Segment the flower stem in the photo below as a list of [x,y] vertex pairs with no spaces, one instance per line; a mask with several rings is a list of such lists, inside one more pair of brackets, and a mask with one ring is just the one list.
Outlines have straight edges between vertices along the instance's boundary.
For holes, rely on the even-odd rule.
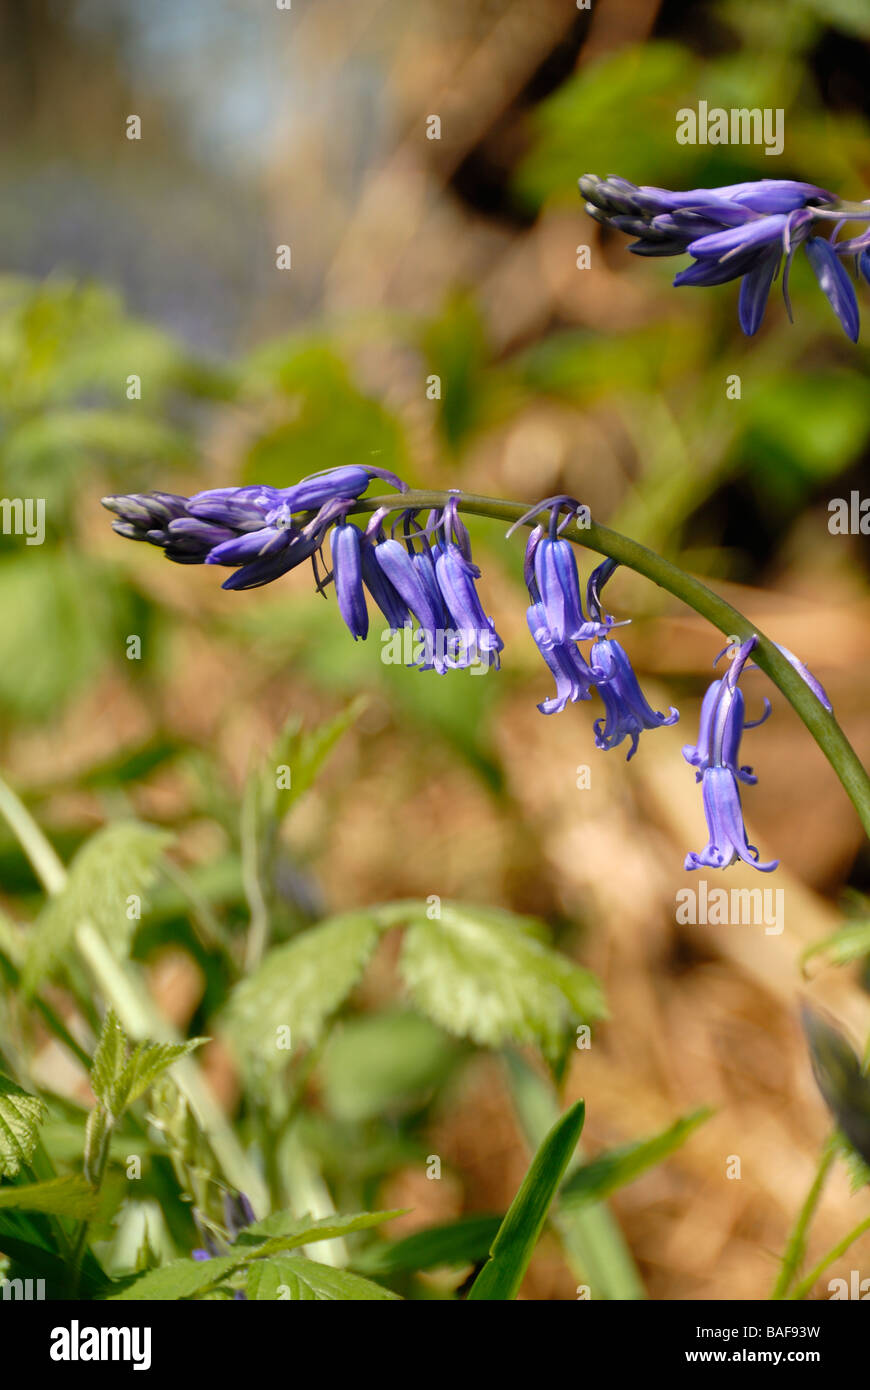
[[[759,640],[752,657],[788,700],[830,762],[857,811],[864,830],[870,836],[870,777],[833,715],[825,709],[805,681],[767,636],[741,613],[697,579],[642,544],[592,521],[586,526],[573,522],[561,532],[563,537],[613,559],[638,572],[691,607],[725,634],[745,641],[754,634]],[[360,499],[351,510],[357,512],[420,510],[442,507],[454,496],[461,511],[514,524],[528,512],[526,504],[463,493],[437,491],[409,491],[405,493]],[[548,509],[526,520],[529,527],[548,521]]]

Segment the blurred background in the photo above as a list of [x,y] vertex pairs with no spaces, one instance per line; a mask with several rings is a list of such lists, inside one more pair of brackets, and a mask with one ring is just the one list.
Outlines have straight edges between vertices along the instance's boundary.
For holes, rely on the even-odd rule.
[[[531,501],[559,491],[708,581],[814,669],[859,754],[870,753],[867,540],[828,533],[828,500],[870,491],[868,330],[853,348],[802,263],[793,272],[794,327],[775,294],[757,340],[739,334],[735,287],[671,290],[675,262],[638,259],[584,215],[575,182],[584,171],[684,189],[764,176],[809,180],[850,198],[870,197],[870,13],[860,0],[597,0],[584,12],[570,0],[294,0],[292,11],[244,0],[125,6],[117,0],[0,1],[0,492],[46,499],[46,544],[0,535],[0,761],[65,858],[102,822],[129,812],[173,831],[173,857],[205,909],[233,929],[248,917],[238,805],[244,780],[292,713],[313,724],[366,691],[367,707],[282,830],[277,937],[330,910],[433,893],[542,915],[564,949],[602,976],[612,1016],[573,1062],[565,1095],[586,1097],[588,1153],[655,1131],[699,1104],[716,1111],[675,1156],[617,1196],[613,1209],[650,1298],[764,1298],[828,1126],[796,1020],[800,994],[818,998],[862,1044],[870,1022],[863,968],[800,970],[801,951],[864,909],[870,865],[855,812],[825,760],[784,700],[746,746],[760,783],[744,797],[750,838],[781,864],[786,930],[676,926],[684,853],[705,843],[700,799],[679,748],[690,740],[721,635],[629,573],[609,586],[615,616],[634,618],[624,640],[654,706],[679,705],[681,723],[644,736],[633,763],[595,751],[587,707],[541,717],[551,681],[526,632],[521,540],[482,520],[471,526],[485,603],[507,644],[500,675],[440,678],[382,664],[377,643],[355,644],[302,571],[265,590],[223,595],[213,570],[169,566],[157,551],[115,538],[98,500],[106,492],[195,489],[253,481],[285,486],[313,470],[358,460],[393,469],[411,482]],[[529,1158],[497,1060],[426,1035],[417,1074],[362,1091],[326,1065],[309,1083],[326,1173],[340,1150],[375,1180],[379,1205],[414,1207],[402,1229],[508,1205]],[[210,1033],[222,975],[177,892],[165,883],[135,941],[156,998],[178,1025]],[[698,104],[785,109],[785,148],[677,145],[675,111]],[[352,1052],[375,1009],[398,1029],[368,1038],[378,1057],[394,1056],[407,1021],[387,937],[345,1025]],[[820,1255],[869,1205],[841,1171],[827,1189],[810,1254]],[[555,1243],[544,1240],[523,1289],[529,1298],[572,1299],[576,1281]],[[0,880],[5,907],[25,917],[38,894],[25,860],[3,829]],[[218,1033],[206,1060],[219,1095],[231,1107],[239,1081]],[[830,1275],[869,1265],[867,1236]],[[419,1155],[442,1154],[445,1180],[427,1183]],[[46,1043],[44,1077],[62,1091],[62,1061]],[[765,694],[760,673],[745,681],[751,715]],[[292,247],[292,270],[276,269],[276,247]],[[141,117],[141,140],[125,138],[129,115]],[[129,635],[142,637],[142,659],[127,659]],[[737,373],[742,397],[727,399],[725,378]],[[126,398],[129,375],[141,377],[141,400]]]

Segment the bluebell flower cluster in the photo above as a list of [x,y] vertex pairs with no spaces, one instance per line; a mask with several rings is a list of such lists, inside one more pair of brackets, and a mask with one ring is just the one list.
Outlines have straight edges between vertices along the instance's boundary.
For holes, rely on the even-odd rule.
[[744,333],[751,336],[760,328],[772,284],[784,263],[782,289],[788,315],[792,319],[788,287],[790,266],[797,250],[803,247],[818,282],[849,339],[858,341],[859,311],[854,287],[844,266],[846,258],[854,258],[858,276],[870,284],[870,231],[839,239],[846,223],[870,221],[870,203],[845,204],[821,187],[797,181],[764,179],[719,187],[676,192],[652,186],[637,186],[622,178],[585,175],[578,181],[588,212],[596,221],[637,238],[627,249],[641,256],[691,255],[694,262],[675,276],[674,286],[713,286],[740,279],[739,320]]
[[[530,534],[525,555],[525,577],[531,600],[526,619],[536,645],[556,681],[556,694],[537,706],[545,715],[562,711],[569,702],[590,699],[595,690],[605,706],[605,717],[595,720],[593,727],[596,746],[607,751],[630,739],[627,761],[636,753],[642,731],[675,723],[680,714],[672,706],[667,715],[652,709],[641,690],[627,653],[610,632],[615,620],[603,611],[600,592],[617,567],[613,560],[607,559],[591,573],[586,594],[588,614],[584,611],[573,545],[560,537],[560,529],[576,514],[579,504],[572,498],[558,497],[543,500],[520,520],[517,525],[549,508],[549,527],[536,526]],[[588,662],[577,643],[593,641]],[[560,523],[561,510],[568,511]]]
[[[397,641],[401,654],[394,658],[420,670],[498,670],[503,643],[476,590],[481,571],[472,559],[470,537],[460,515],[458,494],[426,512],[404,504],[405,484],[391,473],[373,467],[349,466],[326,470],[285,489],[256,486],[214,489],[188,497],[160,492],[107,497],[102,502],[114,515],[113,529],[122,536],[157,546],[176,564],[216,564],[234,569],[222,587],[245,591],[274,581],[305,560],[310,560],[319,592],[334,583],[339,611],[355,641],[369,636],[371,601],[387,623],[381,640]],[[554,714],[579,701],[601,700],[605,713],[592,722],[596,747],[609,751],[628,742],[627,761],[635,755],[642,732],[676,723],[678,710],[656,711],[645,698],[627,653],[612,631],[620,624],[604,609],[602,593],[619,564],[609,557],[592,570],[583,597],[574,546],[562,532],[587,511],[575,499],[558,495],[535,504],[510,529],[530,525],[523,572],[529,595],[527,622],[533,639],[555,682],[555,693],[537,705],[543,714]],[[753,784],[756,776],[740,760],[740,740],[748,724],[739,680],[757,637],[734,649],[729,672],[710,686],[703,701],[698,742],[682,750],[701,784],[710,840],[704,851],[687,855],[686,868],[724,868],[739,859],[767,873],[777,862],[762,864],[743,827],[739,783]],[[397,489],[396,502],[379,499],[365,527],[349,519],[375,476]],[[825,691],[791,651],[780,650],[828,711],[831,707]],[[328,539],[330,561],[323,556]]]
[[[354,639],[366,640],[369,630],[368,599],[381,611],[391,635],[413,635],[405,664],[443,674],[455,668],[498,669],[503,642],[483,608],[476,586],[481,572],[473,561],[469,535],[453,498],[421,524],[415,511],[400,512],[390,535],[384,529],[389,510],[375,511],[364,530],[347,517],[375,476],[404,492],[406,485],[383,469],[351,465],[325,470],[283,490],[259,485],[208,490],[187,497],[159,492],[105,497],[102,504],[116,516],[112,528],[123,537],[159,546],[174,563],[217,565],[234,569],[221,587],[246,591],[272,582],[310,559],[319,590],[334,581],[339,610]],[[331,571],[322,556],[327,536],[330,542]]]

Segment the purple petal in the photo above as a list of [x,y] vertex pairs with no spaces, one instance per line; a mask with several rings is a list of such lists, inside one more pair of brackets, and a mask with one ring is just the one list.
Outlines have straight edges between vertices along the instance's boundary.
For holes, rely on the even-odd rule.
[[249,532],[218,544],[212,549],[205,563],[234,567],[246,564],[263,556],[282,551],[291,543],[295,533],[289,528],[263,527],[257,531]]
[[857,342],[859,334],[859,311],[854,288],[834,249],[828,241],[820,238],[809,238],[806,242],[806,251],[819,284],[851,342]]
[[762,321],[770,290],[781,260],[781,253],[779,249],[773,249],[758,260],[755,266],[745,275],[741,284],[738,307],[739,322],[745,335],[752,336],[756,333]]
[[780,242],[788,218],[782,214],[761,217],[749,223],[701,238],[690,243],[687,249],[689,253],[698,258],[713,257],[717,259],[750,248],[755,248],[775,242]]
[[331,535],[331,553],[339,610],[354,639],[368,637],[369,620],[362,579],[361,544],[361,531],[351,523],[335,525]]

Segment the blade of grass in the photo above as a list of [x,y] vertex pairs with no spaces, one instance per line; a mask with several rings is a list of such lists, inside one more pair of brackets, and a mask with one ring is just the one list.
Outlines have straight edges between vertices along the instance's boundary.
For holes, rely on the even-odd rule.
[[[617,1301],[636,1301],[645,1299],[646,1292],[632,1256],[616,1219],[604,1200],[569,1211],[563,1210],[560,1201],[550,1215],[551,1224],[561,1242],[567,1263],[579,1282],[589,1284],[593,1297]],[[525,1135],[534,1149],[559,1114],[554,1089],[517,1053],[509,1052],[504,1058],[514,1104]],[[583,1156],[579,1148],[566,1171],[571,1172]]]
[[515,1299],[554,1198],[579,1139],[585,1118],[585,1103],[579,1100],[565,1112],[545,1136],[493,1242],[489,1259],[467,1294],[470,1300],[502,1300]]

